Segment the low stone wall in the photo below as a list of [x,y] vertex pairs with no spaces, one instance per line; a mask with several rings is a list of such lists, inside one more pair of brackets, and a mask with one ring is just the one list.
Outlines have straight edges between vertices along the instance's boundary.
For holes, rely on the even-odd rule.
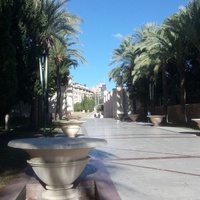
[[137,109],[137,114],[139,114],[138,119],[138,121],[146,121],[149,119],[145,116],[147,116],[147,109],[146,111],[144,107],[140,107],[138,108]]
[[[173,106],[168,106],[168,122],[176,123],[181,122],[181,106],[179,105],[171,105]],[[188,123],[195,123],[190,120],[193,118],[200,118],[200,104],[187,104],[186,107],[186,111],[187,119]],[[139,116],[140,114],[140,119],[145,119],[147,114],[144,109],[143,107],[141,108],[137,108]],[[161,106],[157,106],[155,109],[155,114],[163,114]]]
[[[132,108],[131,103],[129,98],[127,97],[129,96],[127,91],[123,88],[121,92],[116,89],[113,89],[113,91],[108,93],[104,98],[104,117],[107,118],[116,118],[117,114],[117,111],[122,111],[124,112],[125,116],[132,112]],[[177,123],[181,122],[181,106],[179,105],[171,105],[173,106],[168,106],[168,114],[167,118],[168,122]],[[193,118],[200,118],[200,104],[187,104],[186,106],[186,110],[187,122],[191,124],[194,124],[194,122],[190,120]],[[138,121],[148,121],[147,115],[147,111],[148,110],[143,107],[138,107],[136,113],[139,114]],[[155,107],[155,114],[158,115],[163,115],[162,106],[159,106]]]
[[186,110],[188,119],[191,120],[191,118],[200,118],[200,104],[188,104],[190,105],[186,105]]

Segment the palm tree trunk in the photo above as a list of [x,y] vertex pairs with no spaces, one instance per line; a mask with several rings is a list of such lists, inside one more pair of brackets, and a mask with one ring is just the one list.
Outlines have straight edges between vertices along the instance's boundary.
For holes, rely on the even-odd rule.
[[57,65],[57,95],[56,110],[56,118],[59,118],[60,120],[61,116],[61,111],[60,113],[61,105],[61,81],[60,72],[59,65]]
[[155,87],[154,82],[151,81],[150,84],[150,102],[151,114],[154,115],[155,113]]
[[166,123],[168,120],[167,105],[167,95],[168,97],[167,92],[167,84],[166,71],[166,67],[167,67],[166,63],[162,63],[162,75],[163,91],[163,114],[166,115]]
[[179,67],[178,70],[179,68],[180,80],[180,96],[181,112],[181,121],[183,122],[187,122],[186,110],[185,106],[186,102],[186,97],[185,82],[185,78],[184,67]]
[[136,99],[135,95],[132,100],[133,112],[133,114],[137,114],[136,100]]

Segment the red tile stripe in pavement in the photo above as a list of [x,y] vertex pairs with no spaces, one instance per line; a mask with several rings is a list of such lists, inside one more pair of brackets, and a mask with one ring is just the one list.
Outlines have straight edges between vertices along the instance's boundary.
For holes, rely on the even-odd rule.
[[141,165],[128,164],[116,162],[111,162],[115,164],[128,166],[141,168],[153,170],[157,170],[162,171],[174,173],[182,174],[194,176],[200,176],[200,174],[185,172],[174,170],[163,169],[154,167],[143,166]]
[[[178,153],[173,153],[169,152],[171,153],[156,151],[144,150],[130,149],[115,148],[111,147],[105,147],[105,149],[118,150],[122,151],[137,152],[147,153],[156,154],[170,155],[173,156],[171,155],[182,156],[187,156],[189,155],[185,155]],[[190,154],[189,156],[191,156]]]
[[146,138],[155,139],[166,138],[181,139],[186,139],[184,138],[190,139],[194,139],[194,136],[183,136],[185,137],[181,136],[172,136],[174,137],[168,136],[136,136],[138,137],[132,136],[127,136],[125,137],[113,135],[114,136],[106,136],[105,138],[105,135],[95,135],[96,138],[112,139],[120,140],[123,139],[132,139],[130,138],[137,139],[141,139],[143,138],[148,139]]
[[193,156],[187,155],[184,155],[180,156],[165,156],[159,157],[161,156],[157,157],[145,157],[129,158],[112,158],[114,159],[110,158],[109,159],[105,158],[102,160],[107,161],[105,160],[113,161],[122,161],[137,160],[154,160],[169,159],[184,159],[188,158],[186,159],[191,158],[200,158],[200,156]]
[[[133,139],[148,138],[155,139],[160,138],[158,139],[162,138],[181,139],[186,139],[184,138],[191,139],[200,139],[200,137],[197,137],[195,133],[193,134],[188,135],[180,134],[161,134],[163,135],[155,134],[137,134],[131,134],[133,133],[127,134],[123,134],[123,132],[120,136],[120,134],[111,133],[107,135],[105,134],[95,134],[96,139],[97,138],[112,139],[126,139],[135,138]],[[84,133],[87,137],[88,135],[86,128],[83,125],[81,128],[83,135]],[[96,129],[91,129],[91,134],[92,136],[92,132],[96,131],[94,130]]]

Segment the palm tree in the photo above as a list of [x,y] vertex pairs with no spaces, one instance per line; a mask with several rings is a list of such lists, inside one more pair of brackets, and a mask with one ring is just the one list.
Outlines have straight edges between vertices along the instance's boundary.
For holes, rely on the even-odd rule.
[[190,1],[186,7],[181,7],[178,13],[175,14],[166,19],[165,23],[168,27],[168,28],[182,37],[186,38],[189,42],[190,43],[198,50],[199,54],[198,58],[197,58],[199,63],[200,61],[200,25],[199,27],[200,21],[200,1],[198,0],[192,0],[194,1]]
[[39,43],[42,53],[49,54],[49,51],[53,44],[55,40],[56,39],[60,41],[61,43],[65,44],[65,36],[68,35],[72,35],[76,36],[76,32],[78,29],[77,24],[81,22],[81,20],[79,17],[72,15],[65,9],[63,8],[66,8],[66,4],[69,0],[56,1],[58,0],[41,0],[41,12],[44,16],[44,22],[42,27],[41,28],[41,33],[39,37]]
[[[56,40],[60,41],[61,44],[66,45],[66,38],[73,37],[77,37],[77,31],[79,31],[78,25],[81,21],[82,20],[78,17],[70,14],[66,9],[67,0],[43,0],[39,1],[33,1],[36,5],[38,11],[38,15],[41,19],[37,25],[35,32],[37,31],[38,33],[34,39],[37,47],[38,52],[38,56],[43,56],[48,62],[48,56],[52,47]],[[32,124],[35,124],[37,127],[38,115],[33,111],[37,110],[37,103],[36,103],[39,92],[38,93],[39,89],[35,94],[35,98],[33,100],[33,105],[32,112],[33,110],[32,120]],[[43,100],[44,104],[47,104],[48,102],[46,97],[48,96],[46,88],[43,92],[44,95]],[[45,116],[48,116],[48,106],[43,106],[47,108],[42,112],[47,113]],[[35,82],[35,88],[37,88],[37,79]],[[46,119],[44,119],[44,123],[46,123]]]
[[[66,38],[72,37],[76,37],[77,36],[77,32],[79,29],[77,25],[82,20],[78,17],[70,14],[66,9],[66,3],[69,1],[65,0],[58,1],[56,0],[42,0],[41,3],[41,12],[44,16],[45,21],[44,22],[43,26],[41,28],[41,33],[39,37],[39,45],[41,54],[45,54],[44,55],[48,61],[48,55],[53,45],[55,47],[54,43],[56,43],[55,41],[59,41],[60,42],[59,46],[57,42],[57,48],[62,51],[61,55],[57,56],[56,60],[57,74],[58,78],[57,79],[57,88],[58,98],[60,98],[60,77],[59,79],[60,73],[60,65],[62,61],[64,50],[66,43]],[[46,91],[47,86],[43,87],[43,102],[47,102],[46,99],[47,93],[46,95],[47,89]],[[57,104],[57,113],[59,113],[60,105],[60,100]],[[44,113],[47,112],[47,111],[44,104]],[[45,70],[43,70],[43,73],[45,73]],[[43,121],[46,121],[45,117]]]
[[[56,75],[56,80],[57,96],[56,107],[56,111],[55,116],[60,118],[60,113],[61,95],[61,77],[60,70],[61,66],[64,62],[65,59],[67,59],[66,52],[66,46],[62,45],[59,40],[55,40],[54,44],[51,49],[50,52],[50,60],[52,60],[55,65],[56,69],[55,72],[56,70],[55,77]],[[66,68],[66,72],[68,69],[69,68]]]
[[191,44],[196,47],[196,48],[199,52],[199,58],[197,58],[200,63],[200,38],[198,34],[200,34],[200,30],[196,23],[200,22],[198,17],[200,17],[200,10],[199,3],[196,1],[188,3],[188,8],[181,7],[180,12],[173,15],[165,20],[164,24],[166,32],[167,32],[172,44],[173,44],[173,49],[171,50],[175,50],[173,58],[171,60],[176,66],[179,73],[180,79],[180,99],[181,105],[182,121],[187,121],[186,111],[185,108],[186,101],[185,78],[185,72],[187,65],[187,60],[189,56],[190,53],[189,48],[190,44]]
[[[135,56],[134,65],[135,65],[132,71],[133,80],[133,84],[136,84],[142,80],[144,81],[145,80],[149,82],[149,94],[145,95],[149,97],[149,99],[147,103],[149,102],[149,108],[151,111],[151,113],[154,113],[154,103],[155,105],[154,98],[154,86],[155,84],[159,66],[160,65],[160,61],[154,49],[150,50],[147,44],[149,40],[150,33],[154,33],[156,34],[158,27],[156,24],[152,23],[148,23],[143,26],[141,30],[136,30],[136,35],[138,39],[138,42],[136,46]],[[146,107],[147,110],[147,104],[145,107]]]
[[185,107],[186,103],[186,98],[185,79],[185,73],[187,66],[187,61],[186,63],[189,54],[188,47],[188,42],[185,37],[182,37],[182,36],[175,33],[168,29],[164,31],[166,32],[170,42],[172,45],[170,49],[173,54],[171,57],[170,62],[174,63],[176,67],[180,77],[179,83],[180,93],[181,114],[182,113],[181,119],[182,117],[181,121],[186,122],[187,122],[186,109]]
[[122,75],[123,84],[126,84],[128,92],[130,93],[129,98],[132,99],[133,103],[133,113],[137,112],[136,111],[136,103],[135,99],[136,92],[134,87],[132,83],[131,73],[133,68],[134,68],[135,48],[135,42],[136,40],[134,36],[130,35],[128,35],[123,39],[121,44],[119,48],[114,50],[113,53],[112,62],[108,65],[112,65],[118,63],[120,64],[114,68],[108,73],[110,81],[112,79],[115,81],[117,81],[118,76],[121,75]]
[[63,45],[59,40],[55,40],[54,44],[51,49],[50,52],[50,59],[52,60],[56,67],[55,73],[56,81],[57,94],[56,113],[56,117],[57,115],[60,119],[61,117],[61,79],[63,75],[69,75],[69,71],[71,66],[76,67],[78,66],[78,60],[82,62],[86,63],[86,62],[82,55],[83,55],[83,52],[77,49],[69,49],[69,47],[75,44],[74,42],[70,43],[66,43],[66,45]]
[[114,80],[115,81],[116,81],[119,74],[122,74],[124,82],[126,82],[126,77],[128,77],[124,74],[123,73],[127,71],[127,68],[129,68],[133,67],[134,54],[135,38],[131,35],[127,35],[122,41],[122,42],[117,50],[116,48],[112,53],[112,60],[109,65],[111,66],[112,65],[117,63],[121,63],[117,66],[111,70],[109,74],[109,78]]
[[[166,114],[167,108],[167,99],[166,70],[167,65],[171,62],[175,64],[179,73],[180,77],[180,87],[182,115],[182,121],[186,121],[185,112],[185,103],[186,99],[185,84],[185,69],[186,59],[188,54],[187,47],[187,42],[185,38],[181,37],[171,30],[166,27],[165,25],[161,25],[157,31],[149,31],[147,37],[146,35],[146,40],[144,40],[142,47],[146,46],[146,52],[144,51],[141,55],[139,59],[141,63],[140,64],[146,62],[144,61],[148,61],[146,65],[150,65],[151,62],[154,66],[154,72],[157,67],[157,69],[162,68],[163,90],[163,108],[164,114]],[[143,58],[146,56],[146,59]],[[135,69],[137,69],[136,66]]]
[[[193,51],[194,53],[194,49],[196,50],[198,55],[196,59],[200,64],[200,25],[199,27],[200,21],[200,1],[198,0],[192,0],[194,1],[190,1],[186,7],[181,7],[179,12],[166,19],[165,24],[167,28],[174,32],[177,36],[177,37],[183,41],[179,44],[181,44],[181,46],[183,53],[186,48],[187,50],[186,46],[182,46],[187,43],[187,48],[189,45],[193,46],[191,51],[190,53],[188,48],[188,51],[187,56],[189,56]],[[185,60],[180,57],[177,60],[177,66],[180,76],[181,99],[182,114],[186,113],[185,112],[185,101],[186,95],[184,87],[185,87],[185,81],[184,72],[186,64],[186,60]]]

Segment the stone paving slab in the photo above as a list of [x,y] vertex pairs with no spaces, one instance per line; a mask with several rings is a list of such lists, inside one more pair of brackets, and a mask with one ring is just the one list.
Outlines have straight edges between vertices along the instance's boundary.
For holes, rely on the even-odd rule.
[[[143,125],[132,122],[123,122],[112,119],[87,119],[82,131],[92,137],[102,138],[106,139],[108,143],[106,147],[98,148],[97,152],[92,151],[90,155],[94,154],[94,158],[99,160],[105,168],[112,183],[116,189],[116,192],[122,200],[200,200],[200,137],[197,136],[195,130],[181,128],[155,127],[147,124]],[[112,197],[108,200],[114,200]]]

